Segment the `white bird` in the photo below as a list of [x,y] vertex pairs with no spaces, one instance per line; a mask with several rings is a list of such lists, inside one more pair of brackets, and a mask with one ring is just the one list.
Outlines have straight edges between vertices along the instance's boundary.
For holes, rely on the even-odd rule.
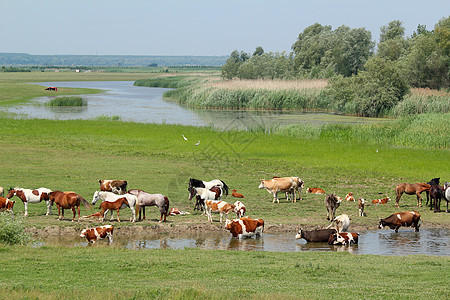
[[378,147],[376,151],[378,154]]
[[200,143],[200,139],[199,141],[194,145],[199,145]]
[[184,135],[183,133],[182,135],[183,138],[186,142],[188,140]]

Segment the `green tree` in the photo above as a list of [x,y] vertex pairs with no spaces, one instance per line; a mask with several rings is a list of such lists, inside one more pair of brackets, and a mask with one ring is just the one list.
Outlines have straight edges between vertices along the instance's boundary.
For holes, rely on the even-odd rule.
[[255,51],[254,51],[252,56],[259,56],[265,53],[264,52],[264,51],[262,47],[261,46],[257,46],[259,47],[256,47]]
[[378,45],[377,55],[385,60],[389,60],[394,62],[398,60],[399,58],[405,54],[408,48],[408,41],[404,37],[405,28],[402,25],[402,21],[396,20],[391,22],[387,25],[380,27],[380,41]]
[[388,40],[395,39],[401,37],[403,37],[405,32],[405,28],[402,26],[402,22],[398,20],[394,20],[380,28],[380,43]]

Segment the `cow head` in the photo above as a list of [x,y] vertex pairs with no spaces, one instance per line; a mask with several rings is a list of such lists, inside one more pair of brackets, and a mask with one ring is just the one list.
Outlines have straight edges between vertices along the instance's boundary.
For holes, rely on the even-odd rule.
[[265,187],[264,183],[265,179],[260,179],[261,182],[259,186],[259,190],[260,189],[266,188]]
[[230,230],[232,229],[232,225],[234,221],[235,223],[235,221],[227,219],[225,222],[225,229]]
[[85,238],[86,236],[86,232],[87,234],[88,229],[83,229],[80,234],[80,235],[81,238]]
[[300,239],[303,238],[302,234],[302,230],[300,229],[295,237],[296,239]]
[[337,239],[338,241],[338,234],[336,233],[334,233],[330,235],[328,240],[328,244],[331,245],[336,244],[338,243]]
[[382,229],[386,226],[387,226],[385,221],[384,220],[380,218],[379,220],[379,224],[378,228],[381,229]]

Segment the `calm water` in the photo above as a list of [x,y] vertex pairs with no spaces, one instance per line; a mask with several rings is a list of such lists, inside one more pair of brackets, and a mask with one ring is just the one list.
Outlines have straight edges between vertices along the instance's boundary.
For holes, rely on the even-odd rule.
[[[283,252],[316,251],[346,251],[354,254],[397,255],[421,254],[443,256],[450,256],[450,229],[421,229],[420,233],[415,233],[413,229],[406,228],[396,233],[391,230],[372,230],[360,231],[359,244],[348,246],[332,246],[325,243],[307,243],[303,240],[295,240],[295,233],[264,234],[262,238],[235,239],[227,232],[220,233],[157,235],[136,237],[132,236],[114,235],[114,241],[110,246],[106,240],[97,241],[96,247],[119,247],[137,250],[148,249],[174,249],[195,248],[215,250],[260,251]],[[51,237],[41,240],[34,245],[38,247],[42,245],[89,246],[84,239],[76,237]]]
[[373,122],[375,119],[342,116],[328,113],[277,112],[271,111],[262,112],[248,111],[197,110],[186,108],[175,103],[163,100],[162,94],[169,89],[159,88],[135,87],[133,81],[84,81],[80,82],[47,82],[35,83],[44,87],[52,86],[61,87],[104,89],[106,93],[94,95],[82,95],[88,102],[87,107],[52,107],[44,106],[43,103],[48,102],[51,97],[44,97],[33,100],[28,104],[16,106],[4,109],[10,112],[20,114],[26,117],[61,120],[74,119],[91,119],[101,116],[119,116],[121,120],[145,123],[158,123],[200,126],[211,126],[222,129],[231,129],[235,128],[248,129],[256,127],[269,128],[280,124],[305,123],[312,124]]

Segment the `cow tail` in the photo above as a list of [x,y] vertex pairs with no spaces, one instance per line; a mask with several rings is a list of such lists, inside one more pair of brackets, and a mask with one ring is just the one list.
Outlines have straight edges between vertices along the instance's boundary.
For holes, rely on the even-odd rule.
[[223,187],[225,191],[225,195],[229,196],[228,195],[228,186],[224,183],[226,182],[220,181],[223,183]]
[[170,202],[167,196],[164,196],[165,202],[165,206],[164,204],[165,210],[165,215],[167,218],[169,211]]

